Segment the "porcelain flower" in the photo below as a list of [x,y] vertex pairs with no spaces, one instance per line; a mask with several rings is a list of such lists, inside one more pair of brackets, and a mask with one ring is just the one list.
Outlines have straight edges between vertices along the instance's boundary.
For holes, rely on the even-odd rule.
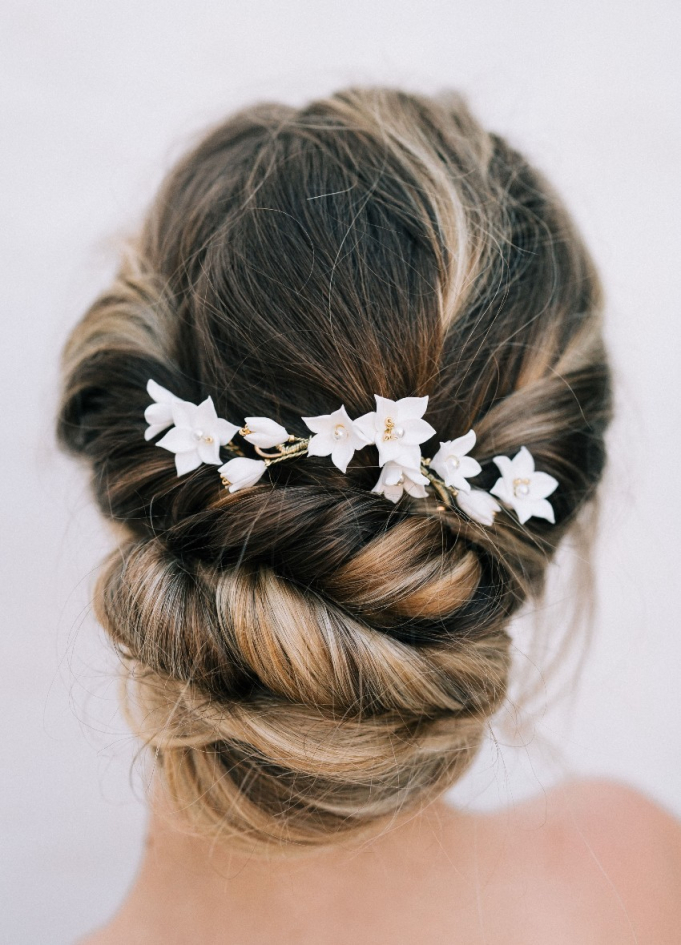
[[181,399],[151,379],[147,383],[147,392],[155,402],[147,407],[144,414],[146,420],[149,425],[145,433],[145,440],[150,440],[169,426],[173,425],[172,404],[181,402]]
[[474,446],[476,441],[476,433],[471,429],[467,434],[450,441],[440,442],[440,448],[431,461],[431,466],[444,482],[448,486],[464,492],[471,492],[471,487],[467,480],[481,473],[481,466],[475,459],[467,455]]
[[273,448],[286,442],[290,436],[283,426],[268,418],[260,417],[245,417],[245,426],[241,432],[245,439],[255,446],[264,449]]
[[485,526],[491,526],[494,522],[494,517],[500,506],[488,492],[478,489],[473,489],[469,491],[459,490],[455,498],[456,503],[462,511],[472,519]]
[[372,442],[370,438],[365,437],[359,429],[356,421],[352,421],[342,405],[339,409],[328,415],[322,415],[314,417],[302,417],[303,421],[314,434],[310,439],[307,451],[309,456],[331,456],[332,461],[344,474],[356,450],[360,449]]
[[226,445],[240,428],[217,416],[212,398],[209,397],[198,406],[188,402],[176,401],[171,404],[173,427],[160,439],[156,445],[175,453],[177,474],[182,475],[195,469],[203,463],[219,465],[221,461],[220,454],[220,447]]
[[428,397],[408,397],[395,401],[375,394],[376,411],[364,415],[355,421],[355,425],[368,442],[375,443],[379,451],[379,462],[382,467],[388,462],[393,461],[414,469],[419,469],[421,456],[420,444],[431,438],[436,432],[428,422],[422,419],[428,404]]
[[536,472],[532,454],[523,446],[513,459],[506,456],[498,456],[493,459],[502,475],[489,492],[501,499],[502,503],[515,510],[522,525],[532,516],[543,518],[553,523],[555,519],[553,508],[546,498],[560,485],[553,476],[543,472]]
[[382,494],[391,501],[396,503],[401,497],[404,491],[416,498],[427,498],[426,487],[430,481],[416,468],[404,466],[394,461],[390,460],[382,467],[379,479],[372,492]]
[[260,480],[266,469],[266,463],[262,460],[255,460],[244,457],[235,457],[220,467],[218,471],[221,476],[223,484],[227,487],[229,492],[233,493],[241,489],[254,485]]

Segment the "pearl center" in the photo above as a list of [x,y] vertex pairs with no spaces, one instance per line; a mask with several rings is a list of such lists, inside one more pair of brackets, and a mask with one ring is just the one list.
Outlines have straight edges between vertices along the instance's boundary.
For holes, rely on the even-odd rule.
[[383,441],[390,441],[402,438],[405,432],[403,428],[395,424],[395,421],[391,418],[386,418],[384,428]]
[[454,469],[458,469],[460,465],[460,461],[459,457],[454,455],[447,456],[447,461]]
[[193,433],[194,438],[198,441],[203,441],[208,444],[212,444],[214,442],[214,438],[210,435],[199,429],[200,430],[194,430]]
[[346,438],[348,434],[346,429],[343,424],[337,424],[334,429],[332,434],[334,439],[338,441]]
[[513,482],[513,491],[515,496],[523,498],[528,496],[530,492],[530,478],[516,478]]

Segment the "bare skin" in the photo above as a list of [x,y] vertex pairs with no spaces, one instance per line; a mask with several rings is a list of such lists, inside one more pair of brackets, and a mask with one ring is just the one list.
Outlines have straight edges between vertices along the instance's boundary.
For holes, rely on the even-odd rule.
[[319,853],[296,860],[251,858],[186,834],[156,800],[152,813],[145,857],[132,891],[116,917],[102,930],[82,941],[79,945],[350,945],[610,945],[678,945],[681,934],[681,826],[666,812],[636,792],[611,782],[573,782],[511,809],[492,815],[466,814],[439,802],[358,848]]

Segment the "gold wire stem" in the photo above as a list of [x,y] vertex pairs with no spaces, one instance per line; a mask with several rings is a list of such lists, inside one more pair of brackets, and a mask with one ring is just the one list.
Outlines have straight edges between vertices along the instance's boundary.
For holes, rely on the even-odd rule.
[[269,465],[306,453],[309,443],[309,438],[299,439],[292,437],[293,442],[288,445],[280,445],[275,453],[267,452],[256,446],[255,450],[265,461]]
[[452,500],[458,494],[458,490],[446,486],[444,482],[435,474],[430,469],[430,459],[426,458],[422,458],[421,465],[421,471],[428,479],[439,498],[448,508],[453,508]]

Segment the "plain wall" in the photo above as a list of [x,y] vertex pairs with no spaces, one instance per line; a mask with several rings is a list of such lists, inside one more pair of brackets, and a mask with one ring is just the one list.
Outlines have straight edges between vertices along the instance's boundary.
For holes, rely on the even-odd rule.
[[[0,10],[1,197],[0,278],[2,421],[2,629],[0,633],[0,721],[3,749],[0,776],[0,943],[65,943],[111,914],[135,872],[144,832],[143,777],[129,774],[135,746],[117,711],[115,668],[88,606],[93,574],[108,539],[91,505],[83,473],[56,452],[53,437],[58,352],[68,330],[113,271],[119,240],[133,230],[163,173],[200,130],[241,104],[270,97],[296,104],[349,83],[391,83],[422,91],[459,87],[488,126],[506,135],[548,173],[570,205],[600,265],[608,297],[607,331],[618,378],[618,419],[610,439],[611,459],[596,557],[599,595],[598,619],[578,687],[567,700],[540,694],[538,719],[519,738],[491,737],[470,777],[454,791],[455,801],[480,807],[508,803],[571,773],[622,778],[681,814],[681,706],[678,578],[681,547],[679,362],[681,334],[680,68],[681,8],[677,1],[489,0],[415,3],[393,0],[202,2],[5,0]],[[555,591],[542,616],[548,655],[564,606],[571,588]],[[556,571],[566,570],[574,553],[567,549]]]

